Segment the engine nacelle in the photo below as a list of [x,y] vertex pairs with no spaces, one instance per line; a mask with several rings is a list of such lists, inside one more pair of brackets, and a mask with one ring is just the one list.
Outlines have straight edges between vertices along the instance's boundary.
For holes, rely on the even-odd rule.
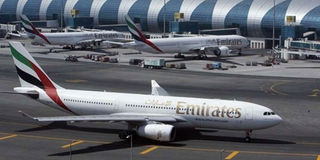
[[225,46],[222,46],[218,48],[219,49],[214,50],[214,54],[219,57],[219,56],[224,55],[228,55],[230,52],[229,48]]
[[165,124],[146,124],[148,125],[141,126],[138,128],[137,133],[139,136],[154,140],[160,141],[167,142],[174,140],[176,135],[176,130],[174,126]]

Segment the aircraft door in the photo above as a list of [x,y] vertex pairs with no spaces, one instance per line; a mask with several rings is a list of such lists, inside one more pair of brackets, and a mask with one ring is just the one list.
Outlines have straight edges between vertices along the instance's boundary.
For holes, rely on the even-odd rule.
[[247,110],[246,108],[245,116],[245,120],[252,120],[253,118],[253,110],[252,106],[248,106]]

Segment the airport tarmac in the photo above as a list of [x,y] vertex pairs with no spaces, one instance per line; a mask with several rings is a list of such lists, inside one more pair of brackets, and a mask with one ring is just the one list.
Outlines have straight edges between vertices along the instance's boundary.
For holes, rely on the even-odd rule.
[[[270,67],[266,67],[261,65],[255,66],[246,66],[246,62],[256,62],[261,64],[268,59],[268,55],[270,55],[267,50],[255,49],[244,49],[241,57],[236,54],[231,54],[228,56],[217,57],[213,55],[208,55],[208,60],[197,60],[193,59],[194,55],[185,55],[186,59],[180,58],[181,59],[174,58],[174,54],[154,54],[142,52],[143,53],[130,49],[96,49],[95,51],[85,50],[73,50],[73,51],[61,49],[61,46],[32,46],[29,40],[19,40],[25,44],[29,52],[31,52],[33,56],[54,59],[59,59],[63,60],[70,55],[79,56],[83,56],[89,54],[94,54],[107,55],[117,53],[117,55],[109,56],[111,58],[117,58],[119,62],[114,65],[129,65],[130,59],[165,59],[167,63],[172,64],[185,63],[188,71],[229,74],[263,76],[287,77],[302,78],[320,78],[320,72],[318,72],[320,65],[319,60],[290,60],[289,63],[280,63],[280,65],[274,65]],[[205,70],[206,64],[211,64],[214,62],[221,62],[223,68],[230,68],[227,70]],[[9,55],[9,48],[0,48],[0,54],[5,55]],[[105,63],[109,62],[96,62],[88,59],[78,58],[78,60],[84,62]],[[6,44],[8,40],[0,40],[0,44]],[[49,52],[50,48],[54,48],[52,53]],[[169,69],[173,71],[177,69]]]
[[[150,70],[132,66],[83,62],[69,63],[57,59],[35,58],[54,81],[63,87],[73,89],[78,89],[138,93],[150,94],[151,90],[150,80],[154,79],[173,96],[179,96],[213,98],[243,100],[264,105],[272,109],[284,119],[283,123],[275,127],[263,130],[254,131],[252,144],[244,142],[244,132],[213,130],[204,132],[188,131],[179,131],[177,141],[169,143],[160,143],[140,138],[134,138],[132,151],[133,159],[147,160],[174,159],[194,160],[199,159],[234,159],[241,160],[254,159],[265,160],[269,159],[280,160],[320,160],[320,124],[319,117],[320,113],[319,102],[320,83],[319,79],[305,78],[287,78],[223,74],[177,70]],[[21,110],[34,116],[57,116],[66,114],[51,108],[20,95],[0,94],[0,148],[1,152],[0,159],[8,160],[13,159],[69,159],[71,149],[72,159],[130,159],[130,141],[123,141],[118,138],[117,132],[125,127],[125,125],[117,124],[89,123],[77,123],[61,126],[35,123],[17,113]],[[0,91],[12,91],[13,87],[20,86],[11,57],[6,55],[0,55]]]

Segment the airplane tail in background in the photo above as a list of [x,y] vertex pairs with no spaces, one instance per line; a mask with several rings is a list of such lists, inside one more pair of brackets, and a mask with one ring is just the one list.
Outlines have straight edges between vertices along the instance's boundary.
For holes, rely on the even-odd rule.
[[30,38],[31,37],[37,36],[39,37],[49,44],[51,44],[49,40],[44,35],[38,31],[27,17],[28,16],[22,15],[21,16],[21,20],[23,27],[28,34]]
[[11,51],[16,69],[19,77],[20,83],[22,87],[37,87],[46,90],[57,89],[63,89],[52,81],[39,65],[24,47],[20,42],[9,42]]
[[137,41],[142,42],[148,45],[154,49],[162,53],[162,49],[161,51],[157,46],[147,39],[146,38],[133,22],[129,16],[127,14],[125,17],[126,22],[128,26],[128,29],[135,41]]

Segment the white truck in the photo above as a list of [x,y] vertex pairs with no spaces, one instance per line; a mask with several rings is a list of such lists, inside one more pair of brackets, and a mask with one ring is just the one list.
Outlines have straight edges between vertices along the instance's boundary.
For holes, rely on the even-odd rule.
[[142,61],[140,66],[144,68],[158,69],[162,69],[165,65],[165,60],[163,59],[148,59],[143,61]]

